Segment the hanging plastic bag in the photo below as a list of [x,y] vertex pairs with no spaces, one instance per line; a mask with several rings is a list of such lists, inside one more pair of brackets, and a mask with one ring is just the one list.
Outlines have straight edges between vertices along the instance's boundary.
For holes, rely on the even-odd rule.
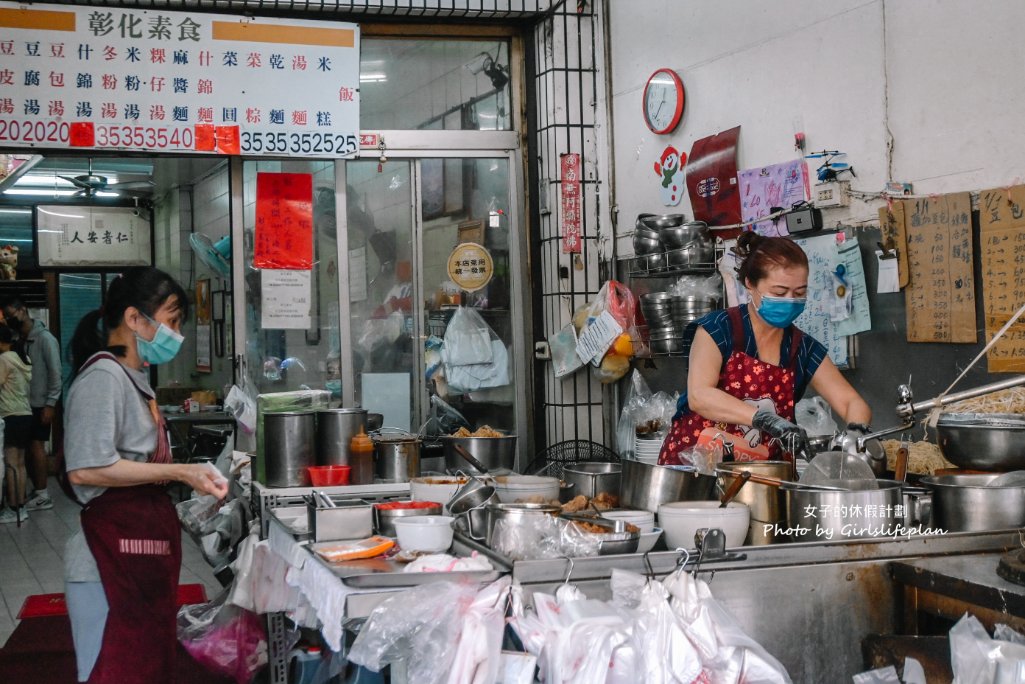
[[476,310],[468,307],[459,307],[454,314],[445,331],[442,353],[445,366],[459,366],[491,363],[493,358],[492,340],[493,336],[492,330]]
[[233,677],[238,684],[246,684],[252,681],[254,674],[268,663],[266,634],[262,620],[252,612],[226,603],[227,590],[210,603],[182,606],[177,615],[177,635],[184,648],[200,663],[218,673]]
[[1025,682],[1025,646],[1007,641],[992,638],[978,619],[966,613],[950,630],[949,637],[952,670],[954,675],[954,684],[1001,684],[1005,682]]
[[634,370],[627,388],[623,405],[616,430],[616,442],[617,450],[621,456],[634,453],[634,442],[641,415],[645,405],[652,395],[649,387],[641,374],[638,370]]

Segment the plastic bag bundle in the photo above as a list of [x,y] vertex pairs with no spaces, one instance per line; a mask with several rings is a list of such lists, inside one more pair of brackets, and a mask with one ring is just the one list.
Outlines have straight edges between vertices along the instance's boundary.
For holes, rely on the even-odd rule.
[[1007,640],[1013,630],[1003,625],[996,633],[1000,638],[992,638],[978,619],[966,613],[954,626],[949,633],[952,669],[954,676],[954,684],[999,684],[1015,682],[1025,682],[1025,647],[1019,642]]
[[721,301],[723,284],[722,276],[716,272],[710,275],[683,275],[667,289],[669,293],[676,296],[693,297],[700,299]]
[[599,555],[600,543],[598,536],[584,531],[569,521],[548,515],[535,515],[513,522],[502,519],[497,520],[492,535],[492,546],[496,552],[515,560],[587,557]]
[[838,428],[833,418],[829,407],[822,397],[817,396],[802,399],[795,405],[795,419],[798,425],[806,430],[809,436],[832,436],[838,432]]
[[375,609],[361,629],[349,653],[349,661],[376,671],[399,660],[406,662],[408,679],[419,684],[463,683],[474,684],[489,684],[497,679],[506,601],[511,580],[503,578],[479,590],[477,584],[442,582],[424,585],[399,593],[385,601]]
[[468,392],[505,386],[510,384],[511,376],[509,368],[510,356],[506,346],[475,309],[460,306],[456,311],[446,329],[441,355],[445,377],[450,388],[457,392]]
[[211,602],[184,606],[179,610],[177,620],[177,635],[184,648],[199,662],[214,671],[234,678],[238,684],[245,684],[252,681],[254,674],[268,662],[266,634],[262,620],[252,612],[226,603],[227,591]]

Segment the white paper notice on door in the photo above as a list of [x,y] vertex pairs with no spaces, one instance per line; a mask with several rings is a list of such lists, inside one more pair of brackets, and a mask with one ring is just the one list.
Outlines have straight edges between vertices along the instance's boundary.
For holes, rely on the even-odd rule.
[[266,329],[308,329],[312,326],[311,313],[311,270],[272,270],[266,269],[261,271],[261,328]]
[[350,300],[354,302],[365,301],[368,295],[367,274],[367,251],[366,247],[355,248],[349,250],[349,278]]

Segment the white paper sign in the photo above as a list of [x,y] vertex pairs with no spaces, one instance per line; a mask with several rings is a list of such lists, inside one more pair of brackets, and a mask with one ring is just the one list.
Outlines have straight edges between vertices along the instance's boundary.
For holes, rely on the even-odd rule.
[[890,258],[884,259],[882,250],[875,250],[878,267],[877,293],[897,293],[900,291],[899,282],[898,259],[894,258]]
[[134,209],[123,207],[95,207],[72,205],[36,206],[35,213],[38,263],[41,268],[57,267],[136,266],[151,264],[151,230],[149,222]]
[[212,345],[211,328],[211,324],[197,324],[196,329],[196,366],[198,371],[205,372],[211,372],[212,368],[211,363],[211,351]]
[[35,4],[30,6],[0,1],[0,137],[7,146],[162,151],[339,158],[359,154],[359,26],[349,23],[143,9]]
[[577,341],[576,351],[578,356],[583,363],[588,363],[596,359],[600,359],[608,350],[616,339],[624,330],[608,311],[604,311],[601,315],[590,321],[589,325],[581,332]]
[[312,324],[310,311],[311,307],[311,270],[268,270],[261,270],[261,326],[265,329],[309,329]]

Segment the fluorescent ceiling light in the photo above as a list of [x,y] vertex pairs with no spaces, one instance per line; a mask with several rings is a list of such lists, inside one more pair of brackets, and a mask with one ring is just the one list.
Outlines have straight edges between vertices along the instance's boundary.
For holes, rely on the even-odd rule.
[[[58,189],[21,188],[15,187],[4,191],[4,195],[21,196],[38,196],[61,197],[67,197],[75,195],[78,191],[70,189],[63,190]],[[96,191],[93,196],[96,197],[113,198],[120,196],[116,193],[112,192]]]
[[361,83],[382,83],[387,81],[387,74],[383,73],[361,73],[359,79]]
[[[55,212],[44,209],[41,207],[37,207],[39,212],[47,215],[60,217],[80,219],[84,218],[84,215],[70,214]],[[41,229],[40,232],[63,232],[61,231],[46,231]]]

